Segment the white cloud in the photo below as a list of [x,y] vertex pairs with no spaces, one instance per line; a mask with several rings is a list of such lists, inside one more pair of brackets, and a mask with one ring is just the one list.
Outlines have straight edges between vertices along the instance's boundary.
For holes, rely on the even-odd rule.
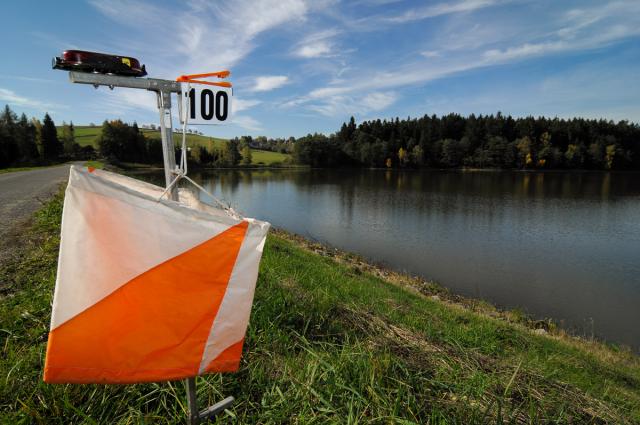
[[640,35],[640,2],[616,2],[602,6],[598,6],[588,9],[567,11],[564,21],[569,23],[553,33],[547,40],[534,43],[528,42],[522,44],[501,49],[492,49],[485,51],[483,57],[486,63],[499,63],[568,51],[579,51],[600,48],[620,40]]
[[397,97],[395,93],[391,92],[377,92],[375,93],[369,93],[359,100],[359,102],[362,106],[363,109],[370,111],[376,111],[385,109],[396,101]]
[[260,100],[252,99],[245,99],[247,100],[239,99],[234,97],[232,103],[233,114],[249,109],[262,103]]
[[[157,97],[155,93],[143,90],[121,88],[117,88],[112,91],[105,88],[99,91],[103,95],[103,100],[97,104],[97,108],[114,114],[123,114],[128,111],[134,111],[141,110],[158,113],[157,104]],[[124,118],[123,115],[119,115]]]
[[309,58],[328,57],[333,55],[334,44],[332,38],[339,34],[339,30],[331,29],[326,30],[311,34],[307,36],[299,43],[297,45],[293,53],[296,56],[304,58]]
[[263,130],[261,123],[253,118],[249,116],[233,116],[232,123],[235,125],[244,129],[257,132]]
[[390,4],[397,3],[404,0],[358,0],[353,2],[353,4],[357,5],[376,6],[386,5]]
[[[357,93],[382,92],[405,86],[420,85],[466,71],[513,62],[531,57],[568,52],[575,52],[604,47],[618,41],[640,35],[640,12],[640,2],[618,2],[613,5],[595,6],[591,9],[570,13],[559,22],[565,30],[561,34],[572,34],[572,37],[560,35],[553,27],[559,23],[551,23],[546,27],[537,28],[537,33],[524,32],[525,37],[537,41],[484,50],[475,45],[471,48],[467,46],[440,56],[433,50],[423,51],[421,56],[426,59],[413,60],[400,64],[382,66],[375,70],[353,69],[350,76],[311,90],[307,95],[298,97],[287,102],[284,106],[307,105],[318,112],[329,114],[341,109],[341,103],[345,103]],[[489,4],[489,2],[456,2],[450,9],[440,5],[432,6],[432,12],[450,10],[464,10]],[[595,25],[594,22],[609,22],[608,26]],[[599,20],[594,20],[592,16],[599,16]],[[508,40],[499,40],[503,45]]]
[[23,76],[12,75],[0,74],[0,79],[5,79],[21,81],[40,83],[49,84],[59,84],[59,82],[58,81],[49,79],[33,77]]
[[328,42],[324,41],[320,41],[301,46],[296,50],[296,54],[301,57],[308,58],[312,58],[329,56],[331,53],[331,46]]
[[[304,21],[312,6],[303,0],[239,0],[231,2],[212,2],[201,0],[192,0],[179,5],[177,9],[171,9],[147,2],[127,0],[92,0],[91,4],[104,15],[118,23],[129,26],[131,31],[118,42],[124,48],[145,53],[153,66],[148,67],[151,72],[175,77],[179,74],[218,70],[232,67],[245,57],[256,47],[254,40],[258,35],[288,23],[299,23]],[[167,63],[175,64],[168,67]]]
[[433,50],[429,50],[419,53],[423,56],[429,58],[433,58],[441,56],[441,54],[439,51]]
[[598,61],[580,64],[577,68],[558,70],[540,81],[535,80],[513,83],[501,81],[492,81],[464,92],[444,93],[429,97],[416,110],[418,114],[426,109],[437,114],[444,114],[453,111],[464,114],[476,113],[489,114],[499,110],[504,113],[518,116],[541,115],[569,118],[580,116],[588,118],[629,119],[640,116],[640,106],[637,101],[640,95],[640,73],[632,67],[625,69],[611,66],[611,59],[602,59]]
[[214,69],[233,66],[253,50],[255,37],[264,32],[289,22],[300,22],[304,20],[309,8],[303,0],[267,0],[259,1],[245,0],[229,2],[211,2],[191,3],[195,6],[180,23],[181,44],[185,46],[190,54],[190,63],[197,66]]
[[34,109],[40,111],[54,111],[61,108],[67,108],[66,106],[53,103],[50,103],[22,96],[17,94],[13,91],[8,89],[0,88],[0,101],[10,105]]
[[534,56],[538,56],[567,49],[571,46],[567,43],[562,41],[552,41],[554,42],[549,42],[533,44],[527,43],[519,46],[511,47],[502,50],[498,49],[492,49],[484,52],[484,58],[489,62],[496,62],[507,61]]
[[[318,102],[314,102],[307,105],[307,108],[328,117],[366,114],[370,112],[383,110],[395,103],[398,98],[397,94],[393,92],[371,92],[364,95],[355,96],[341,95],[329,97]],[[291,104],[286,106],[295,106]]]
[[156,25],[160,31],[167,23],[163,22],[164,16],[164,10],[153,4],[135,0],[90,0],[89,3],[107,17],[116,20],[120,23],[132,26],[143,25]]
[[498,1],[494,0],[460,0],[462,1],[442,3],[437,4],[415,9],[411,9],[400,15],[387,18],[387,21],[395,23],[402,23],[436,17],[449,14],[474,11],[475,10],[495,5]]
[[392,71],[377,71],[373,73],[363,73],[359,76],[343,81],[339,84],[322,87],[312,90],[308,95],[301,98],[299,103],[304,103],[316,99],[322,99],[354,92],[365,92],[381,90],[428,82],[451,75],[455,73],[483,66],[481,63],[461,59],[443,63],[416,62],[402,66],[395,66]]
[[279,88],[283,86],[289,82],[289,78],[286,76],[260,76],[255,79],[255,83],[252,89],[254,91],[260,92],[269,91]]

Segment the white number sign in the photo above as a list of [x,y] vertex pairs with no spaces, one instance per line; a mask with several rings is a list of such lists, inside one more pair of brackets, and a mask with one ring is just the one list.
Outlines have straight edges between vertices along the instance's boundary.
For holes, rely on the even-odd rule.
[[182,84],[182,89],[181,122],[184,122],[184,115],[188,113],[188,124],[223,124],[230,121],[231,113],[232,88]]

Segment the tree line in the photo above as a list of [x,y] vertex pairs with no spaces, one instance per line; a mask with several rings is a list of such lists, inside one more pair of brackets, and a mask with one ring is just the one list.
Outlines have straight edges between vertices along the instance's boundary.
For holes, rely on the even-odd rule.
[[462,116],[454,113],[442,116],[428,115],[418,118],[364,121],[357,126],[353,117],[337,132],[328,136],[316,133],[296,139],[291,145],[291,151],[298,163],[319,167],[350,166],[401,168],[405,167],[420,168],[424,167],[443,168],[467,167],[513,169],[547,169],[552,168],[609,170],[614,169],[640,169],[640,126],[626,121],[613,121],[578,118],[570,119],[535,117],[514,118],[498,114]]
[[[137,123],[129,124],[119,120],[106,121],[103,124],[97,140],[98,149],[101,156],[113,163],[122,162],[159,165],[163,163],[162,144],[160,134],[154,132],[151,137],[140,131]],[[202,145],[189,147],[187,160],[193,165],[207,167],[231,167],[240,164],[251,164],[251,154],[248,144],[236,138],[230,140],[221,147],[214,147],[210,149]],[[176,147],[175,151],[177,161],[180,162],[181,149]]]
[[[640,126],[634,123],[579,118],[569,119],[534,117],[515,118],[498,113],[494,115],[426,115],[420,118],[365,121],[357,125],[353,117],[335,133],[328,135],[316,133],[297,138],[273,138],[244,136],[210,148],[200,145],[189,149],[189,162],[206,167],[229,167],[251,164],[251,148],[292,154],[295,162],[316,167],[354,166],[359,167],[416,168],[453,168],[464,167],[518,169],[640,169]],[[7,105],[0,115],[0,167],[41,164],[71,159],[90,159],[96,155],[91,146],[80,147],[75,141],[73,123],[63,123],[61,136],[48,113],[42,121],[22,114],[19,118]],[[136,125],[114,120],[104,122],[97,141],[100,155],[110,161],[152,164],[163,164],[160,134],[148,136]],[[178,159],[180,150],[176,149]]]
[[293,146],[296,140],[296,137],[282,138],[268,138],[264,136],[253,137],[248,135],[246,136],[242,136],[239,140],[244,144],[246,144],[255,149],[263,150],[281,153],[285,154],[289,154],[293,152]]
[[74,129],[73,123],[63,125],[62,136],[58,138],[58,133],[54,122],[47,112],[42,121],[35,118],[30,119],[23,113],[20,117],[6,105],[0,116],[0,168],[16,166],[31,166],[48,164],[73,159],[90,159],[95,154],[92,147],[81,147],[75,142]]

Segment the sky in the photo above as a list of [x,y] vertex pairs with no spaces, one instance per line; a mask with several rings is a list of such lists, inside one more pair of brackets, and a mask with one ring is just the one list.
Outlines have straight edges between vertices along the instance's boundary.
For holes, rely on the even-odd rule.
[[368,119],[422,116],[426,114],[486,114],[500,112],[517,116],[545,116],[601,118],[640,122],[640,0],[600,1],[455,0],[417,1],[379,0],[238,0],[202,1],[99,0],[52,2],[26,0],[3,3],[0,35],[5,41],[0,49],[0,105],[8,104],[17,112],[41,118],[48,111],[57,123],[72,121],[78,126],[116,118],[140,124],[159,123],[154,94],[139,90],[117,88],[113,90],[69,83],[67,72],[51,69],[51,58],[70,48],[133,56],[145,64],[150,77],[172,79],[182,74],[230,70],[234,90],[232,124],[197,127],[206,134],[221,137],[247,135],[276,137],[301,136],[312,132],[333,133],[353,115],[358,123]]

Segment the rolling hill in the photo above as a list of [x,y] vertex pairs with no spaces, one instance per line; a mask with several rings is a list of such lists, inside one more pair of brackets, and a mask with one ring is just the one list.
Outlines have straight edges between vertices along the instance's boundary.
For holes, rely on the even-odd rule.
[[[97,149],[97,139],[101,131],[101,126],[75,126],[75,141],[81,146],[92,146]],[[275,152],[252,149],[252,165],[269,165],[287,160],[291,155]],[[204,136],[193,134],[187,134],[187,143],[189,147],[204,146],[210,150],[215,147],[220,148],[227,139]],[[160,130],[141,129],[139,130],[149,138],[160,138]],[[182,139],[182,133],[173,132],[173,136],[176,144],[180,143]],[[62,137],[62,126],[57,127],[59,137]]]

